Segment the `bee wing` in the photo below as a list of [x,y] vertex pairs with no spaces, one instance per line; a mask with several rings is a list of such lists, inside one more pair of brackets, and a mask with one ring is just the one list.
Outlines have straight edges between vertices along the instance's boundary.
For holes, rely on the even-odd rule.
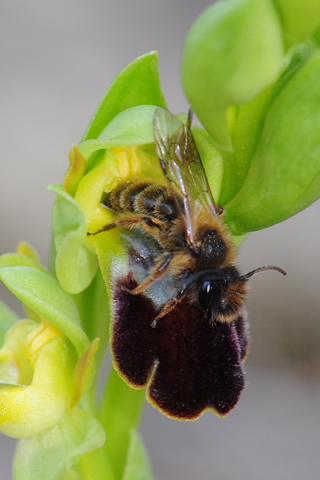
[[215,204],[197,148],[191,131],[192,113],[190,108],[186,124],[166,110],[160,107],[155,110],[153,123],[153,127],[156,150],[162,169],[167,180],[171,195],[174,199],[179,216],[184,220],[187,241],[190,246],[195,245],[195,227],[193,219],[192,210],[195,200],[199,201],[203,205],[208,207],[210,212],[217,218],[218,217]]
[[191,109],[189,109],[187,121],[185,128],[185,143],[186,155],[185,155],[190,182],[194,189],[193,193],[200,202],[203,205],[208,207],[212,215],[219,219],[219,216],[217,212],[217,206],[214,200],[207,178],[202,162],[193,137],[191,130],[192,119],[193,113]]

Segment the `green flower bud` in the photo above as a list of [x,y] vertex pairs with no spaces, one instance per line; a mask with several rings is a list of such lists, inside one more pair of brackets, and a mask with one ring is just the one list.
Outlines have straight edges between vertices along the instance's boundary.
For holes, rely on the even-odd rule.
[[228,150],[232,148],[231,135],[232,112],[230,106],[245,103],[251,99],[276,79],[284,65],[284,48],[280,20],[273,3],[268,0],[230,0],[216,3],[204,11],[192,27],[186,40],[182,63],[182,80],[186,96],[201,122],[219,145]]

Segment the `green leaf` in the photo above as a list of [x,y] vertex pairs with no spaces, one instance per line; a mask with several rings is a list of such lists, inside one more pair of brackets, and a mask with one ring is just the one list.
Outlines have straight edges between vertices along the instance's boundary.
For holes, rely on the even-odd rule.
[[108,456],[117,480],[122,478],[124,468],[129,449],[131,431],[136,428],[139,422],[144,401],[145,393],[144,389],[140,390],[136,390],[131,388],[121,379],[116,371],[112,368],[107,381],[102,401],[99,419],[103,425],[106,435],[105,451]]
[[278,93],[267,111],[259,140],[246,177],[237,195],[228,203],[224,205],[226,212],[225,220],[229,225],[233,233],[238,235],[246,232],[264,228],[284,220],[304,209],[320,197],[320,139],[319,135],[320,127],[320,92],[319,88],[320,66],[320,52],[318,51],[296,72]]
[[231,0],[216,3],[203,12],[192,27],[186,40],[182,63],[182,79],[185,93],[192,107],[203,125],[213,137],[223,148],[231,150],[232,146],[230,132],[229,106],[241,104],[247,102],[269,85],[276,79],[285,63],[284,49],[281,26],[277,11],[270,0]]
[[0,345],[2,345],[4,341],[5,336],[7,332],[19,319],[19,318],[15,313],[14,311],[9,308],[6,304],[1,301],[0,302]]
[[35,268],[28,266],[21,266],[17,265],[9,266],[1,266],[0,262],[0,278],[13,294],[34,311],[45,318],[57,327],[68,337],[75,347],[79,355],[83,354],[89,346],[89,341],[80,326],[80,318],[73,298],[63,290],[57,281],[48,274]]
[[[78,407],[66,413],[62,421],[53,427],[35,436],[20,440],[15,453],[13,469],[14,476],[14,480],[78,480],[79,477],[75,469],[75,466],[83,454],[103,445],[105,436],[102,428],[98,421],[91,415]],[[99,469],[97,464],[92,464],[92,474],[89,479],[108,479],[107,473],[105,469]]]
[[77,202],[58,185],[49,185],[48,190],[56,193],[57,197],[53,208],[52,221],[56,251],[57,251],[55,269],[58,280],[65,291],[72,294],[76,294],[87,288],[95,276],[98,266],[96,255],[87,249],[83,244],[86,238],[87,230],[86,221],[84,215]]
[[166,106],[165,101],[160,86],[158,70],[158,65],[157,52],[151,52],[137,58],[130,64],[117,76],[100,103],[81,141],[97,138],[111,119],[124,110],[139,105],[149,105]]
[[151,480],[154,478],[152,472],[150,463],[143,444],[141,438],[136,430],[132,430],[130,440],[129,449],[124,472],[122,480]]

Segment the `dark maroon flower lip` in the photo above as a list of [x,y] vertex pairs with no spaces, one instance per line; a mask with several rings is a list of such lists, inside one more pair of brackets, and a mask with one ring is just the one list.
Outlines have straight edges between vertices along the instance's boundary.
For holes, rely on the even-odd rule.
[[123,289],[123,285],[130,290],[137,285],[129,276],[116,284],[114,291],[114,320],[112,330],[112,349],[114,364],[120,375],[134,388],[142,388],[148,385],[147,399],[158,409],[171,418],[189,420],[197,419],[205,410],[211,410],[221,416],[227,415],[236,404],[245,385],[244,371],[242,363],[247,351],[246,318],[245,311],[231,323],[210,323],[203,312],[190,303],[187,296],[180,301],[178,305],[158,322],[156,328],[150,327],[157,314],[151,300],[143,294],[133,295]]

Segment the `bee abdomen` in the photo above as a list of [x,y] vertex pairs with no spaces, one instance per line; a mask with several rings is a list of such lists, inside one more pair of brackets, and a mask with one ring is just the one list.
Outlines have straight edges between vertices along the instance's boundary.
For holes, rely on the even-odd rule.
[[106,193],[102,201],[103,205],[117,213],[124,213],[129,212],[137,214],[148,215],[169,221],[175,219],[177,216],[177,212],[174,201],[169,195],[168,188],[148,182],[138,181],[137,182],[129,181],[118,185],[113,191]]

